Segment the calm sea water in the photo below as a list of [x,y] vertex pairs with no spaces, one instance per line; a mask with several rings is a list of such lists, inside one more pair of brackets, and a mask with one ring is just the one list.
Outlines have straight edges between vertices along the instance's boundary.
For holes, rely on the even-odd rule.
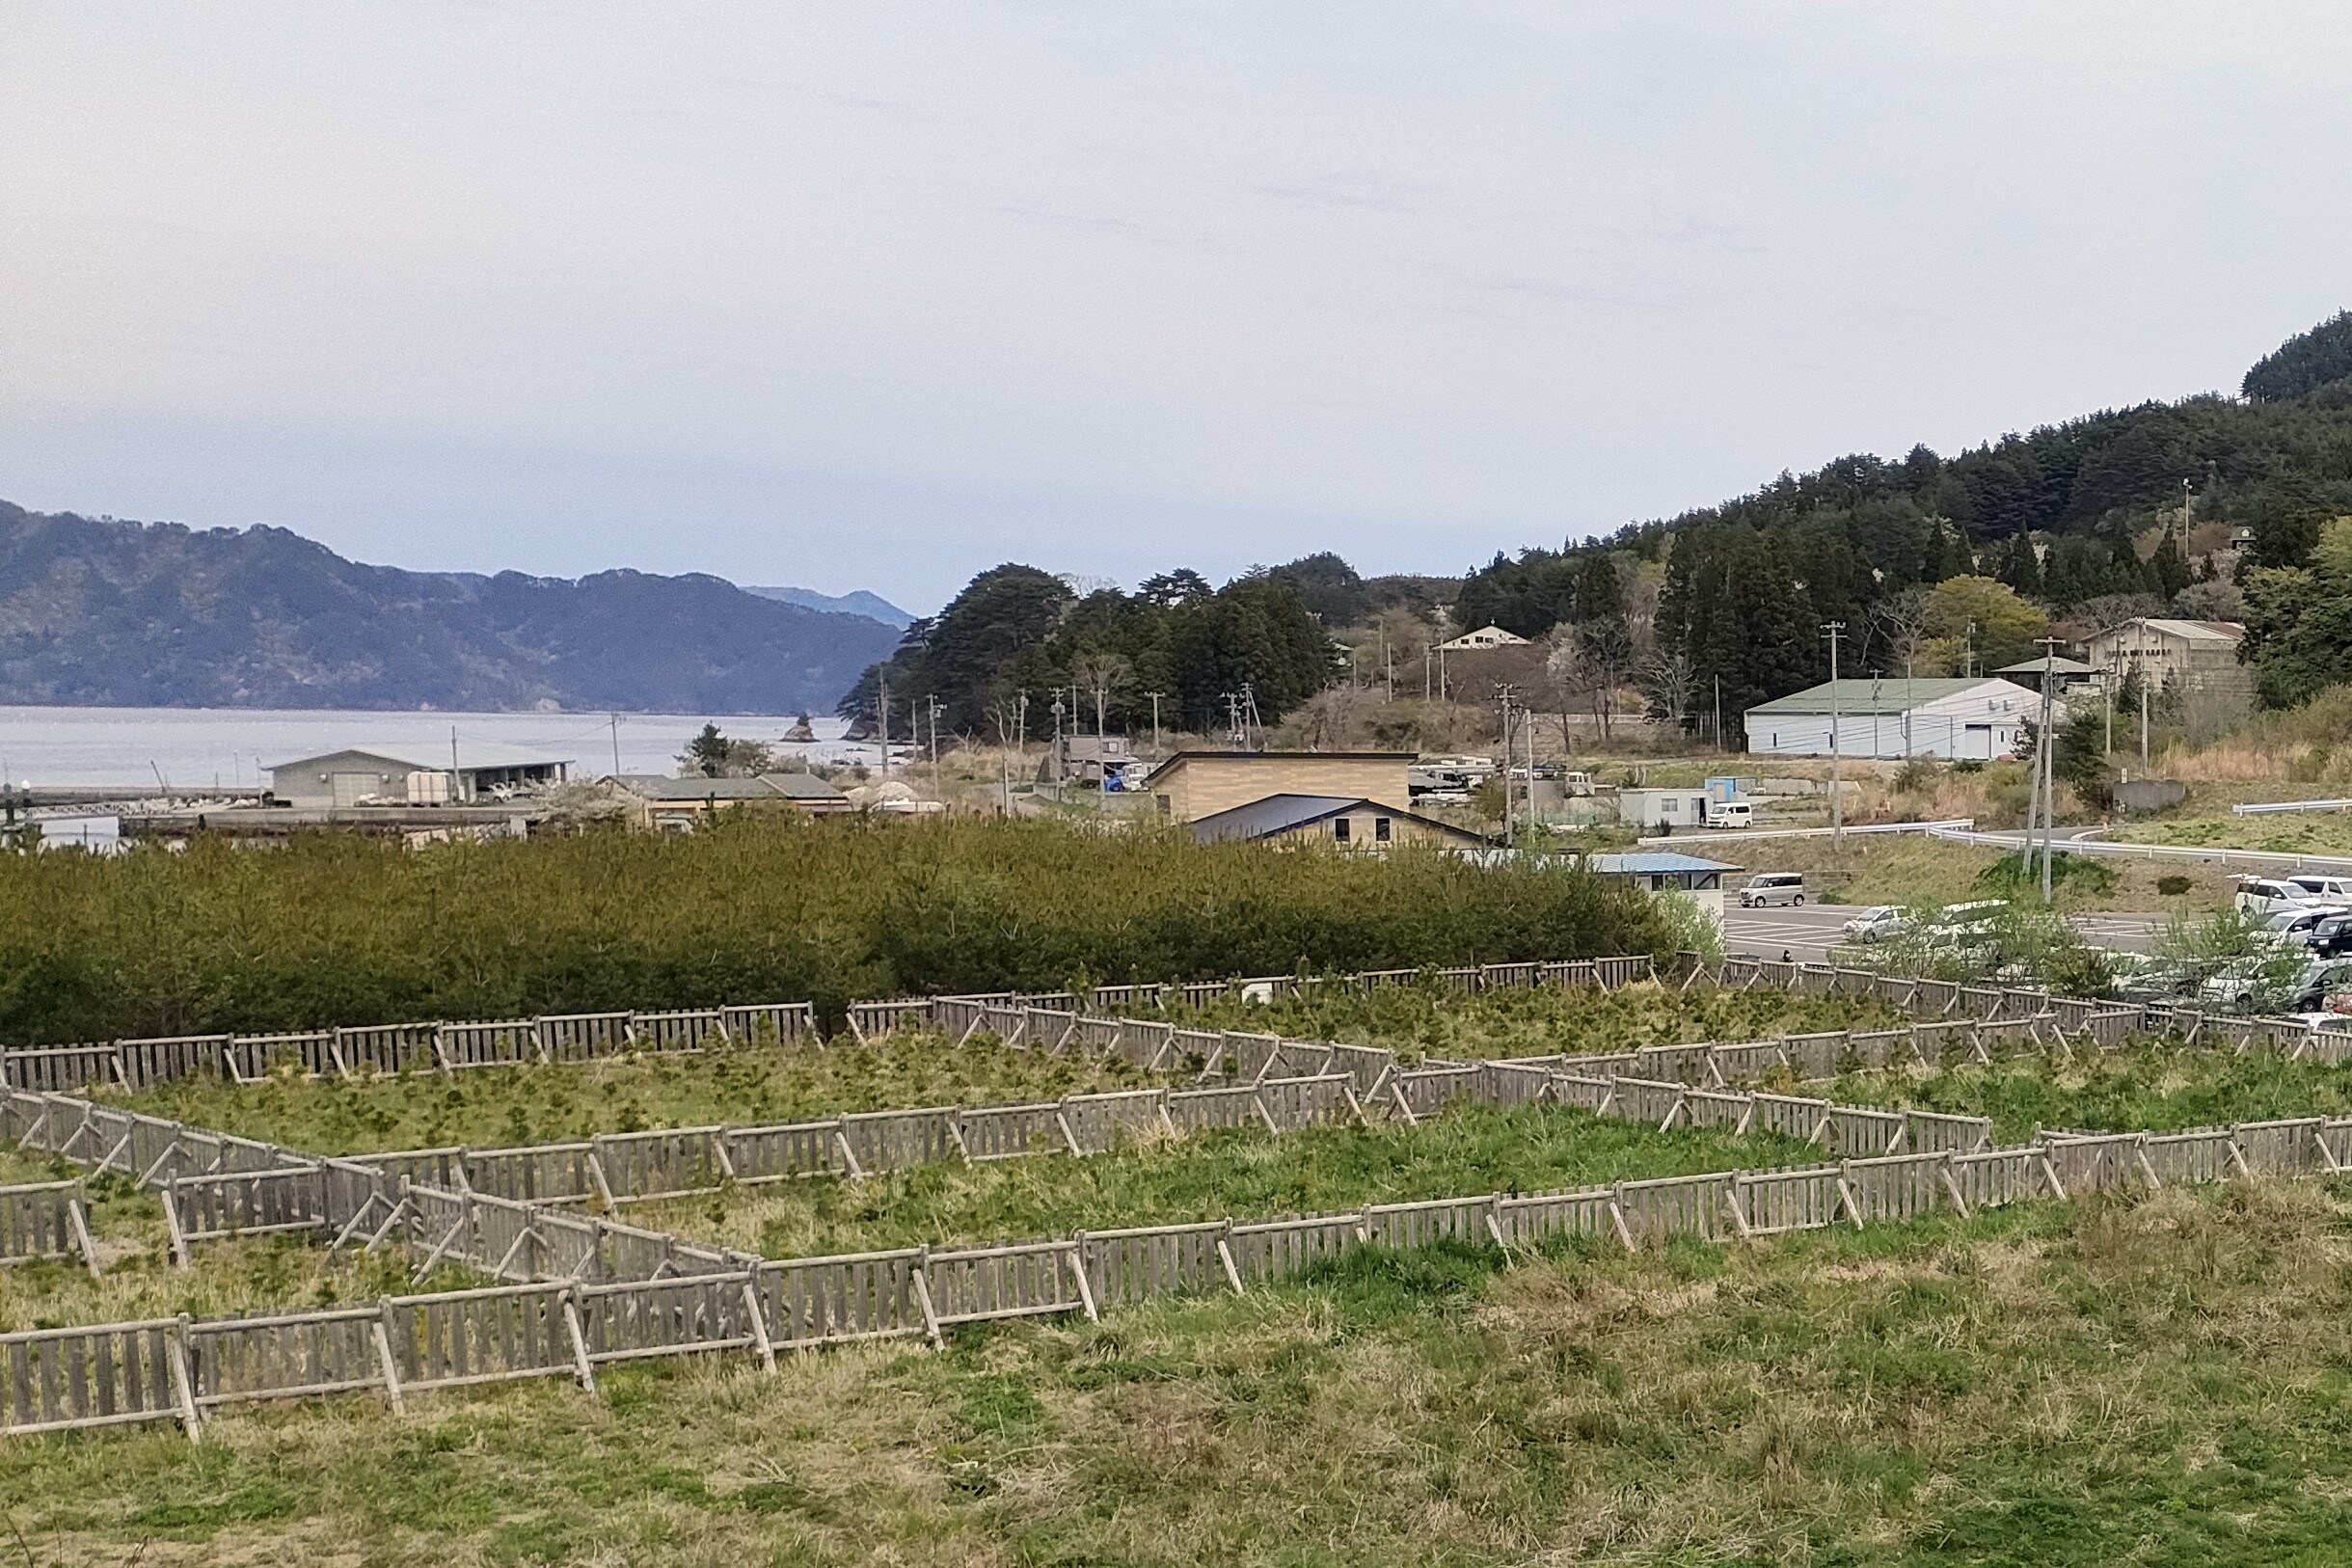
[[[446,754],[453,728],[462,741],[523,747],[574,762],[574,776],[599,776],[609,771],[674,773],[676,757],[708,721],[731,736],[777,743],[794,720],[774,716],[623,714],[617,717],[583,713],[421,713],[327,710],[209,710],[36,707],[0,707],[0,777],[37,785],[97,784],[259,787],[270,766],[347,746],[394,745]],[[874,759],[874,748],[842,743],[845,721],[827,717],[813,720],[817,743],[778,747],[824,760]]]
[[[259,788],[272,765],[348,746],[385,745],[446,753],[453,727],[461,741],[522,747],[574,762],[574,777],[596,777],[611,771],[673,773],[677,756],[707,722],[732,737],[767,742],[781,750],[824,761],[876,761],[876,747],[844,743],[845,720],[815,717],[816,743],[782,743],[793,719],[776,716],[688,715],[552,713],[423,713],[327,710],[177,709],[0,707],[0,777],[18,784]],[[43,831],[49,844],[79,843],[95,849],[111,848],[117,833],[112,816],[49,820]]]

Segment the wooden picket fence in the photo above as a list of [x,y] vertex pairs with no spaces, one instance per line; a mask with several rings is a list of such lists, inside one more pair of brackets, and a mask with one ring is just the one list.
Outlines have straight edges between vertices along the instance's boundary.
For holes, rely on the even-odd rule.
[[[581,1061],[623,1053],[696,1051],[721,1041],[734,1044],[823,1042],[813,1003],[737,1004],[699,1010],[548,1014],[514,1019],[415,1022],[263,1034],[215,1034],[0,1048],[0,1087],[66,1093],[107,1084],[128,1092],[202,1073],[253,1084],[285,1069],[319,1078],[410,1071],[453,1072],[480,1068]],[[1331,984],[1362,990],[1428,978],[1462,991],[1530,986],[1613,987],[1651,978],[1654,960],[1640,955],[1566,961],[1350,974],[1330,979],[1285,976],[1098,988],[1087,996],[1059,992],[852,1002],[846,1014],[849,1035],[867,1043],[907,1027],[938,1028],[969,1039],[974,1009],[986,1009],[1001,1023],[1006,1014],[1204,1007],[1233,996],[1271,1001]]]
[[[401,1245],[421,1256],[418,1276],[454,1258],[506,1283],[319,1311],[157,1320],[0,1335],[7,1433],[176,1419],[195,1438],[214,1410],[242,1401],[374,1390],[397,1407],[413,1391],[558,1375],[593,1389],[598,1365],[644,1356],[740,1352],[772,1366],[776,1350],[886,1338],[942,1338],[958,1323],[1102,1311],[1131,1301],[1288,1279],[1354,1247],[1462,1242],[1511,1249],[1582,1238],[1635,1247],[1678,1236],[1720,1240],[2136,1186],[2343,1172],[2352,1158],[2352,1119],[2312,1118],[2176,1133],[2050,1133],[2024,1147],[1991,1149],[1986,1122],[1736,1090],[1735,1080],[1778,1067],[1806,1076],[1850,1062],[1983,1060],[1997,1047],[2103,1047],[2143,1027],[2338,1060],[2336,1042],[2148,1008],[2122,1009],[2009,987],[1947,987],[1848,970],[1736,960],[1679,979],[1879,997],[1929,1020],[1909,1027],[1516,1062],[1399,1064],[1379,1049],[1181,1028],[1174,1021],[1088,1016],[1083,1009],[1210,1002],[1247,981],[1122,995],[954,998],[921,1004],[924,1021],[960,1039],[994,1031],[1038,1049],[1173,1053],[1230,1078],[1224,1085],[945,1113],[887,1113],[793,1128],[671,1129],[614,1147],[623,1184],[759,1178],[830,1138],[851,1170],[863,1138],[879,1158],[988,1158],[1055,1148],[1081,1154],[1151,1127],[1181,1129],[1179,1103],[1204,1126],[1372,1110],[1413,1121],[1457,1097],[1496,1105],[1550,1100],[1654,1124],[1779,1132],[1843,1156],[1826,1165],[1709,1174],[1539,1194],[1487,1194],[1319,1215],[1139,1228],[959,1250],[917,1249],[768,1261],[575,1211],[584,1185],[615,1202],[604,1141],[515,1150],[422,1150],[374,1163],[304,1155],[52,1093],[0,1093],[0,1133],[165,1192],[178,1252],[205,1236],[282,1228],[333,1233],[331,1245]],[[334,1032],[333,1069],[382,1068],[425,1049],[446,1071],[458,1067],[436,1024],[429,1041],[412,1031]],[[1440,972],[1439,983],[1463,991],[1509,984],[1617,984],[1650,974],[1646,959],[1610,970],[1535,964]],[[649,1029],[655,1047],[694,1048],[713,1026],[675,1014]],[[507,1060],[518,1037],[484,1024],[463,1065]],[[860,1039],[915,1014],[911,1002],[852,1019]],[[1427,977],[1402,972],[1345,978],[1363,987]],[[519,1195],[473,1190],[473,1169]],[[610,1038],[610,1022],[588,1020],[580,1039]],[[130,1083],[118,1051],[111,1081]]]
[[491,1067],[575,1062],[622,1053],[697,1051],[720,1041],[736,1044],[787,1043],[816,1038],[816,1019],[810,1003],[729,1005],[706,1010],[546,1015],[520,1019],[403,1023],[257,1035],[228,1034],[124,1040],[37,1047],[0,1047],[0,1084],[29,1091],[72,1091],[107,1084],[128,1092],[202,1073],[253,1084],[285,1069],[315,1077],[348,1077],[362,1072],[455,1071]]
[[101,1264],[88,1223],[87,1208],[80,1180],[69,1180],[0,1186],[0,1264],[53,1257],[73,1257],[83,1262],[95,1278],[101,1274]]
[[[1191,1292],[1232,1290],[1291,1279],[1358,1247],[1419,1247],[1445,1241],[1514,1252],[1578,1240],[1635,1249],[1681,1237],[1719,1241],[1975,1210],[2031,1199],[2254,1176],[2341,1173],[2352,1158],[2352,1119],[2311,1118],[2171,1133],[2049,1135],[2022,1147],[1869,1155],[1800,1168],[1734,1171],[1529,1194],[1495,1193],[1245,1222],[1231,1220],[1120,1230],[959,1250],[918,1248],[771,1261],[744,1259],[733,1269],[623,1282],[549,1281],[383,1300],[366,1306],[245,1316],[161,1319],[0,1335],[7,1378],[2,1430],[14,1436],[148,1420],[178,1421],[193,1439],[220,1407],[257,1400],[373,1391],[398,1408],[411,1392],[517,1379],[561,1376],[592,1391],[598,1366],[644,1357],[737,1353],[771,1368],[778,1351],[882,1338],[941,1339],[955,1325],[1025,1316],[1097,1315],[1110,1308]],[[1715,1093],[1661,1084],[1684,1098]]]

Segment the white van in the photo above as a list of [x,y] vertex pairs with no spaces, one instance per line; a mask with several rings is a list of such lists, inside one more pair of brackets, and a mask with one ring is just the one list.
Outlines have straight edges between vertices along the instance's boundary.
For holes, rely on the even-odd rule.
[[1744,799],[1723,800],[1711,800],[1706,807],[1705,825],[1710,828],[1744,829],[1751,826],[1753,823],[1752,803]]
[[1803,875],[1795,873],[1768,873],[1755,876],[1739,892],[1739,906],[1744,908],[1765,907],[1776,905],[1802,906],[1805,901]]
[[2309,873],[2289,875],[2284,880],[2304,890],[2314,900],[2337,905],[2352,905],[2352,875]]
[[2292,880],[2258,877],[2246,877],[2239,880],[2233,903],[2239,914],[2256,921],[2262,921],[2274,915],[2306,907],[2317,902],[2312,892]]

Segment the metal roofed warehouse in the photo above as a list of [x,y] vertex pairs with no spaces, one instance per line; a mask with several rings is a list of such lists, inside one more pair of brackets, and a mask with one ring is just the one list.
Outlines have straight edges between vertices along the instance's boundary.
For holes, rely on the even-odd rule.
[[1843,679],[1748,708],[1744,716],[1747,751],[1762,755],[1821,756],[1830,754],[1833,711],[1837,753],[1848,757],[1887,758],[1921,756],[1987,760],[2012,753],[2023,743],[2025,723],[2039,711],[2041,695],[2004,678]]

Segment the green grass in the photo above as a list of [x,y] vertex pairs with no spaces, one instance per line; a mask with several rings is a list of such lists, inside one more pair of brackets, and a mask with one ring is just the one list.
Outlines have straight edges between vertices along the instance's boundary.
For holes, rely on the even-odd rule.
[[1467,1059],[1612,1051],[1652,1044],[1754,1039],[1780,1034],[1890,1026],[1904,1018],[1883,1002],[1864,998],[1798,996],[1763,986],[1745,990],[1699,987],[1683,995],[1670,987],[1647,983],[1615,990],[1526,988],[1460,995],[1430,984],[1383,987],[1363,995],[1328,988],[1311,996],[1256,1005],[1226,1001],[1193,1014],[1206,1026],[1392,1046],[1397,1050]]
[[[283,1077],[248,1087],[206,1075],[161,1085],[130,1096],[96,1091],[147,1113],[321,1153],[358,1153],[455,1144],[483,1148],[664,1126],[777,1122],[900,1107],[1013,1102],[1168,1082],[1114,1060],[1006,1047],[981,1039],[958,1048],[933,1036],[899,1036],[873,1047],[757,1047],[666,1056],[628,1056],[586,1063],[339,1080]],[[1603,1051],[1641,1044],[1879,1025],[1899,1020],[1886,1005],[1862,999],[1793,997],[1771,989],[1673,991],[1648,985],[1612,992],[1519,990],[1460,997],[1415,986],[1269,1007],[1232,1004],[1180,1017],[1184,1023],[1388,1044],[1410,1058],[1425,1053],[1470,1057]]]
[[2352,1068],[2285,1060],[2265,1051],[2237,1056],[2225,1050],[2200,1050],[2153,1041],[2136,1041],[2118,1050],[2067,1062],[2047,1057],[2019,1057],[1987,1066],[1850,1073],[1825,1085],[1807,1083],[1798,1091],[1843,1100],[1990,1117],[1998,1142],[2023,1141],[2041,1126],[2119,1131],[2173,1129],[2317,1115],[2352,1115]]
[[[2352,855],[2352,811],[2333,811],[2243,817],[2181,818],[2122,823],[2111,836],[2119,840],[2187,847],[2241,849],[2291,854]],[[2280,786],[2267,798],[2284,799],[2340,796],[2340,792],[2310,786]]]
[[2056,1205],[1728,1248],[1568,1252],[1505,1271],[1483,1250],[1352,1256],[1298,1285],[1121,1311],[1099,1325],[1033,1323],[958,1336],[945,1355],[888,1345],[791,1358],[770,1377],[739,1356],[607,1369],[600,1399],[553,1383],[418,1397],[401,1419],[368,1397],[257,1409],[215,1421],[200,1447],[164,1429],[0,1445],[0,1495],[34,1561],[665,1564],[1393,1564],[1457,1567],[1541,1563],[2237,1567],[2342,1562],[2352,1513],[2352,1238],[2343,1191],[2306,1183]]
[[741,1190],[729,1195],[631,1206],[633,1221],[781,1257],[906,1245],[973,1243],[1133,1226],[1351,1209],[1368,1203],[1545,1189],[1749,1166],[1806,1162],[1816,1152],[1791,1140],[1693,1131],[1667,1133],[1558,1106],[1501,1109],[1460,1107],[1413,1127],[1390,1124],[1309,1129],[1278,1135],[1247,1128],[1196,1134],[1174,1143],[1075,1159],[1050,1155],[981,1165],[933,1164],[853,1182],[807,1181]]
[[451,1145],[485,1147],[566,1140],[650,1127],[786,1122],[850,1112],[955,1103],[1017,1102],[1163,1081],[1119,1061],[1017,1049],[982,1041],[956,1048],[937,1037],[900,1035],[872,1047],[749,1047],[687,1054],[624,1056],[585,1063],[478,1068],[453,1074],[417,1073],[348,1080],[282,1077],[249,1087],[207,1075],[172,1082],[130,1096],[106,1095],[146,1113],[313,1152],[348,1154]]

